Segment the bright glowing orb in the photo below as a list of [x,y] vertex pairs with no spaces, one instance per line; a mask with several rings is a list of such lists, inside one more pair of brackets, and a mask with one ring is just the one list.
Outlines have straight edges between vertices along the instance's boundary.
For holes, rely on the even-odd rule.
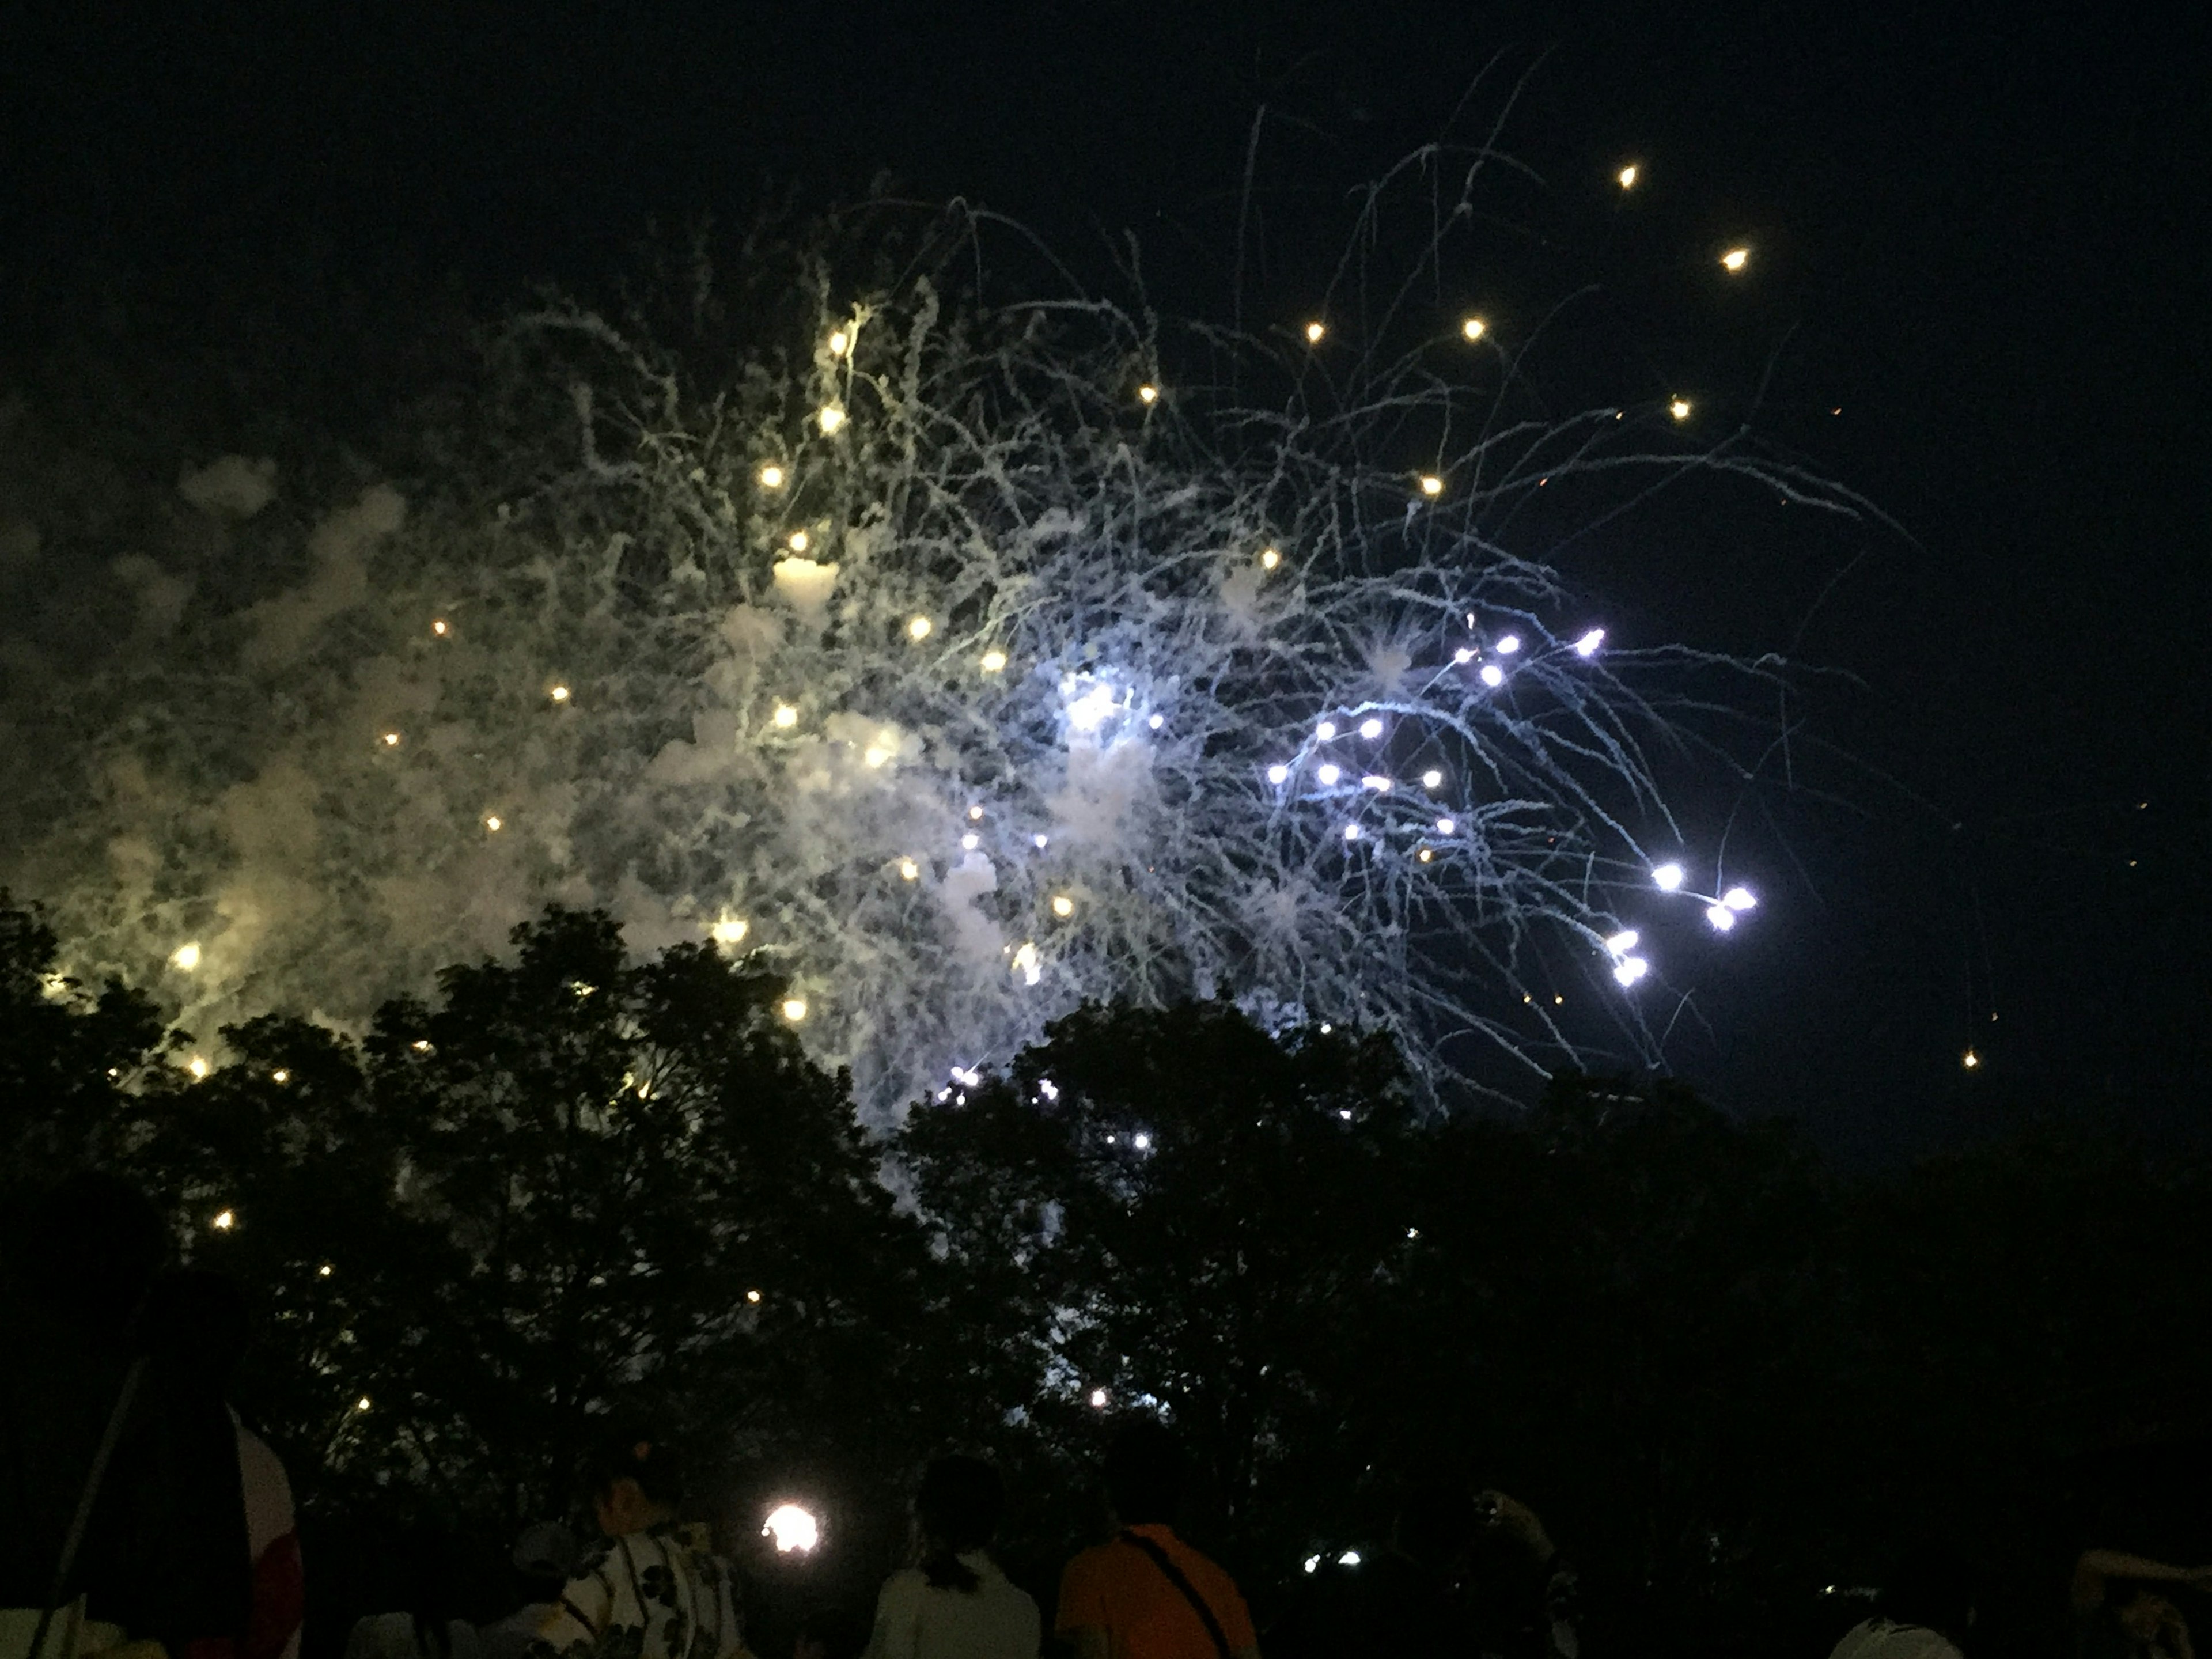
[[1643,957],[1631,956],[1624,957],[1615,964],[1613,971],[1616,981],[1625,988],[1632,986],[1640,981],[1649,971],[1649,963]]
[[1624,930],[1607,938],[1604,942],[1607,951],[1616,955],[1622,955],[1634,949],[1639,941],[1639,933],[1634,930]]
[[1110,1394],[1106,1389],[1099,1388],[1091,1391],[1088,1396],[1088,1402],[1092,1408],[1103,1410],[1106,1408],[1110,1402]]
[[1348,1549],[1341,1553],[1337,1559],[1338,1565],[1348,1567],[1355,1567],[1360,1565],[1363,1558],[1358,1551]]
[[1739,913],[1747,912],[1755,908],[1757,903],[1756,897],[1747,889],[1740,885],[1731,887],[1721,897],[1720,902],[1729,909]]
[[919,641],[927,638],[932,632],[933,625],[930,618],[925,616],[916,616],[908,622],[907,631],[911,639]]
[[872,769],[881,768],[891,757],[891,750],[881,746],[871,745],[863,751],[864,763]]
[[1440,770],[1433,769],[1423,772],[1420,781],[1425,789],[1434,790],[1441,787],[1443,781],[1443,773]]
[[1419,481],[1419,486],[1422,495],[1432,499],[1441,496],[1443,488],[1443,483],[1441,477],[1436,475],[1423,475]]
[[1738,246],[1725,252],[1721,258],[1720,262],[1723,268],[1732,273],[1740,272],[1747,266],[1748,257],[1748,249]]
[[785,1503],[771,1510],[764,1520],[761,1535],[772,1538],[778,1554],[811,1553],[820,1541],[820,1526],[816,1516],[796,1504]]
[[1453,656],[1453,662],[1458,665],[1463,665],[1473,660],[1477,653],[1472,648],[1462,647],[1455,650]]
[[431,625],[431,630],[434,635],[444,637],[448,632],[448,624],[442,619],[435,619]]
[[972,821],[979,821],[984,817],[984,809],[979,805],[971,805],[968,810],[968,817]]
[[779,728],[787,729],[795,726],[799,718],[799,712],[794,706],[785,704],[777,706],[773,714],[773,724]]
[[781,1015],[789,1022],[795,1024],[805,1021],[808,1012],[808,1004],[803,997],[789,997],[781,1004]]
[[828,343],[828,349],[832,356],[843,357],[849,349],[851,343],[849,334],[842,329],[830,334]]
[[1673,418],[1678,422],[1686,420],[1691,414],[1692,406],[1689,400],[1677,397],[1668,404],[1668,410]]
[[994,649],[985,653],[981,660],[981,667],[985,673],[997,673],[1003,671],[1007,665],[1008,659],[1006,652]]
[[397,732],[386,732],[381,735],[381,742],[387,747],[397,747],[401,741],[401,734]]
[[1383,722],[1378,718],[1370,718],[1362,722],[1358,729],[1361,738],[1372,741],[1381,738],[1384,729]]
[[1518,635],[1510,634],[1498,638],[1495,647],[1501,655],[1510,655],[1517,653],[1522,648],[1522,642]]
[[1342,775],[1340,768],[1333,764],[1324,764],[1317,769],[1316,774],[1317,781],[1326,787],[1333,787],[1338,782]]
[[823,406],[818,412],[817,419],[821,431],[826,435],[833,435],[847,423],[847,414],[841,405],[833,404]]
[[920,866],[915,860],[909,858],[901,860],[898,868],[902,879],[910,882],[918,880],[920,873]]
[[1055,895],[1051,901],[1050,907],[1054,915],[1063,919],[1072,916],[1075,907],[1073,898],[1066,895]]
[[1639,173],[1638,166],[1632,164],[1621,167],[1615,175],[1618,185],[1624,190],[1632,189],[1637,182]]
[[1594,656],[1606,639],[1606,630],[1601,628],[1595,628],[1586,632],[1574,641],[1572,648],[1578,656],[1588,658]]
[[1279,786],[1287,782],[1290,775],[1290,769],[1286,764],[1276,763],[1268,768],[1267,773],[1267,781],[1272,784]]
[[1152,1148],[1152,1141],[1149,1133],[1139,1132],[1132,1136],[1132,1146],[1139,1152],[1148,1151]]
[[1480,318],[1470,317],[1462,321],[1462,331],[1463,337],[1470,342],[1479,341],[1486,331],[1486,324]]
[[1346,825],[1343,831],[1343,839],[1348,842],[1358,841],[1361,837],[1362,832],[1360,826],[1356,823]]
[[205,1079],[210,1071],[209,1064],[205,1058],[195,1055],[188,1062],[187,1069],[191,1075],[197,1080]]
[[975,851],[980,846],[980,837],[972,832],[961,836],[961,845],[964,850]]
[[725,917],[713,925],[710,933],[716,943],[732,946],[743,941],[749,931],[749,924],[744,919]]
[[1686,878],[1685,868],[1678,863],[1669,862],[1652,869],[1651,875],[1654,884],[1664,891],[1677,891],[1682,885]]
[[1103,685],[1095,685],[1067,705],[1066,714],[1070,726],[1077,731],[1087,732],[1095,732],[1117,711],[1118,702],[1111,689]]
[[1361,781],[1363,787],[1376,793],[1389,793],[1392,787],[1392,781],[1389,777],[1380,775],[1365,775]]
[[1275,548],[1267,548],[1262,551],[1260,556],[1260,562],[1263,570],[1272,571],[1279,567],[1280,561],[1280,554]]
[[1159,395],[1158,388],[1150,383],[1139,386],[1137,394],[1140,401],[1149,406],[1156,402]]
[[1505,677],[1504,671],[1496,665],[1485,665],[1479,674],[1483,684],[1492,688],[1499,687],[1504,684]]
[[1735,913],[1723,905],[1717,903],[1708,907],[1705,912],[1706,920],[1717,932],[1726,933],[1733,928],[1736,921]]
[[1302,1565],[1304,1573],[1310,1575],[1316,1571],[1322,1559],[1319,1555],[1313,1555],[1305,1559]]
[[811,543],[808,532],[802,529],[793,532],[787,539],[787,545],[793,553],[805,553]]
[[197,969],[202,960],[202,949],[198,943],[187,943],[181,945],[172,954],[170,960],[173,966],[184,972],[191,972]]
[[225,1208],[214,1216],[210,1222],[211,1227],[217,1231],[230,1231],[235,1226],[235,1217],[233,1210]]
[[1147,723],[1149,729],[1155,731],[1162,730],[1164,724],[1164,716],[1157,713],[1148,717]]
[[1436,820],[1435,826],[1436,831],[1440,835],[1448,836],[1455,833],[1456,828],[1455,819],[1449,817],[1441,817]]
[[1304,335],[1309,343],[1318,343],[1326,336],[1327,329],[1323,324],[1316,320],[1309,322],[1304,328]]
[[556,703],[565,703],[571,700],[571,692],[569,688],[564,684],[556,684],[550,688],[548,694],[551,701]]
[[1021,975],[1025,984],[1034,986],[1039,983],[1042,976],[1042,966],[1040,954],[1034,941],[1023,944],[1012,955],[1012,970]]
[[1324,720],[1318,724],[1316,729],[1316,738],[1322,741],[1329,741],[1334,739],[1338,733],[1338,728],[1333,721]]
[[1978,1055],[1973,1049],[1968,1048],[1962,1056],[1961,1062],[1963,1068],[1970,1070],[1978,1068],[1980,1063]]
[[490,833],[498,833],[503,826],[503,821],[499,816],[495,815],[487,815],[483,821],[485,829]]
[[762,466],[757,474],[758,482],[765,488],[770,489],[779,489],[783,487],[787,478],[784,471],[780,465],[770,464]]

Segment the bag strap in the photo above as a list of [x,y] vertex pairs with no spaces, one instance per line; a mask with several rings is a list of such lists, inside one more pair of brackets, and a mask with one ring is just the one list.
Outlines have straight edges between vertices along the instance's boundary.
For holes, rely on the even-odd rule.
[[1232,1650],[1225,1633],[1213,1610],[1164,1548],[1153,1540],[1125,1528],[1120,1534],[1120,1540],[1143,1553],[1187,1600],[1201,1621],[1221,1659],[1232,1659]]
[[37,1622],[27,1659],[44,1659],[42,1650],[88,1527],[110,1461],[119,1440],[131,1404],[147,1367],[147,1357],[143,1353],[134,1358],[112,1408],[65,1539],[50,1591]]

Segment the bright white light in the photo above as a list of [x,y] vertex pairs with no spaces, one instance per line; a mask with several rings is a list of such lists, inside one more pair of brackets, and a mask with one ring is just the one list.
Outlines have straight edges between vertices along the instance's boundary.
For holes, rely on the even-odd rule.
[[1152,1138],[1148,1133],[1139,1132],[1133,1135],[1133,1145],[1136,1150],[1142,1152],[1150,1150],[1152,1144]]
[[965,851],[975,851],[980,846],[980,837],[972,832],[962,836],[961,845]]
[[821,430],[826,435],[835,434],[847,422],[846,411],[839,405],[832,404],[824,406],[818,411],[817,421]]
[[1643,957],[1631,956],[1623,957],[1614,967],[1613,974],[1618,982],[1625,988],[1632,986],[1642,979],[1649,972],[1649,964]]
[[173,966],[184,972],[193,972],[199,966],[202,959],[202,949],[197,942],[191,942],[179,946],[172,955],[170,960]]
[[1094,732],[1117,711],[1118,704],[1111,688],[1102,685],[1096,685],[1067,705],[1066,711],[1069,724],[1075,729],[1083,732]]
[[225,1231],[231,1231],[235,1225],[234,1212],[226,1207],[211,1218],[210,1225],[214,1230]]
[[1319,1554],[1307,1557],[1302,1565],[1304,1571],[1310,1575],[1316,1571],[1322,1559]]
[[761,1534],[773,1538],[778,1554],[810,1553],[817,1547],[820,1536],[819,1521],[811,1512],[794,1504],[784,1504],[772,1510],[764,1520]]
[[1333,787],[1338,782],[1341,775],[1340,769],[1333,764],[1323,764],[1316,769],[1316,778],[1324,787]]
[[1348,1567],[1354,1567],[1361,1565],[1362,1558],[1358,1550],[1345,1550],[1337,1559],[1338,1565]]
[[915,860],[909,858],[900,860],[899,872],[902,879],[910,882],[917,880],[920,873],[919,865]]
[[1005,670],[1008,660],[1006,654],[1003,651],[994,649],[986,653],[981,659],[981,667],[986,673],[996,673]]
[[1040,1094],[1048,1101],[1055,1101],[1059,1098],[1060,1091],[1056,1085],[1048,1079],[1040,1079],[1038,1085]]
[[1624,190],[1632,189],[1638,180],[1639,170],[1638,166],[1632,164],[1621,167],[1615,175],[1618,185]]
[[1652,869],[1651,876],[1655,884],[1663,890],[1671,892],[1680,889],[1686,878],[1686,873],[1680,863],[1669,862]]
[[972,821],[981,821],[984,816],[984,809],[979,803],[969,805],[967,816]]
[[197,1080],[204,1079],[210,1073],[209,1064],[205,1059],[196,1055],[191,1058],[188,1063],[187,1069],[191,1076]]
[[787,704],[778,706],[774,711],[773,724],[779,728],[787,729],[795,726],[799,718],[799,711],[793,707]]
[[1162,729],[1164,723],[1164,716],[1156,713],[1148,718],[1147,724],[1150,729],[1156,731]]
[[280,1085],[289,1083],[290,1074],[288,1068],[278,1068],[271,1073],[272,1080]]
[[1463,337],[1470,342],[1480,339],[1486,331],[1486,325],[1482,319],[1470,317],[1462,321],[1462,331]]
[[1735,924],[1736,919],[1735,913],[1724,905],[1717,903],[1709,907],[1705,912],[1706,919],[1717,932],[1725,933],[1731,930]]
[[1050,907],[1055,915],[1063,919],[1072,916],[1075,907],[1072,896],[1064,894],[1054,896]]
[[1327,333],[1326,325],[1316,320],[1309,322],[1304,327],[1304,334],[1309,343],[1318,344]]
[[849,335],[842,329],[830,334],[828,343],[829,351],[833,356],[842,357],[848,351],[851,343]]
[[1338,733],[1338,728],[1334,721],[1323,720],[1316,725],[1316,734],[1317,738],[1323,742],[1334,740]]
[[1041,957],[1035,942],[1024,943],[1012,955],[1012,970],[1021,975],[1025,985],[1035,986],[1040,982],[1042,972]]
[[1693,406],[1686,398],[1676,398],[1669,403],[1668,410],[1673,418],[1679,422],[1688,419]]
[[381,735],[381,742],[387,747],[397,747],[401,742],[401,734],[397,732],[386,732]]
[[1505,678],[1504,672],[1496,664],[1484,665],[1480,674],[1482,683],[1490,687],[1496,688],[1503,684]]
[[1343,837],[1347,842],[1358,841],[1361,836],[1362,832],[1359,825],[1354,823],[1346,825],[1343,831]]
[[503,826],[503,820],[497,815],[487,815],[483,821],[486,830],[496,834]]
[[724,917],[713,925],[711,933],[715,943],[733,945],[742,942],[749,932],[749,921],[741,918]]
[[1139,386],[1137,395],[1141,402],[1149,406],[1156,402],[1159,395],[1158,388],[1150,383]]
[[1747,265],[1748,256],[1748,249],[1740,246],[1729,250],[1722,256],[1720,261],[1724,269],[1732,273],[1741,272]]
[[1979,1057],[1974,1050],[1968,1048],[1962,1056],[1961,1064],[1965,1069],[1977,1069],[1980,1064]]
[[1267,773],[1267,781],[1272,784],[1279,786],[1287,783],[1290,775],[1290,769],[1287,765],[1278,763],[1268,767]]
[[369,1397],[363,1395],[357,1399],[355,1408],[358,1413],[365,1413],[370,1410],[372,1402]]
[[1033,846],[1041,850],[1046,848],[1049,842],[1049,836],[1043,833],[1038,833],[1032,836]]
[[1448,836],[1455,833],[1456,825],[1455,819],[1449,817],[1440,817],[1435,821],[1436,832],[1440,835]]
[[927,616],[916,616],[909,621],[907,630],[911,639],[919,641],[928,637],[933,630],[933,623]]
[[1499,638],[1495,643],[1495,647],[1500,654],[1508,655],[1517,653],[1522,648],[1522,642],[1518,635],[1509,634]]
[[1574,642],[1573,648],[1577,654],[1584,658],[1594,657],[1606,637],[1606,630],[1601,628],[1595,628],[1587,632]]
[[1473,660],[1477,653],[1472,648],[1462,647],[1455,650],[1453,656],[1453,663],[1457,665],[1463,665]]
[[1383,732],[1383,722],[1378,718],[1370,718],[1361,723],[1358,729],[1361,738],[1372,741],[1381,738]]
[[1441,770],[1432,769],[1424,772],[1420,779],[1424,787],[1430,790],[1434,790],[1441,787],[1443,781],[1443,775]]
[[808,1012],[808,1005],[805,999],[798,997],[790,997],[782,1001],[781,1011],[783,1017],[789,1022],[795,1024],[804,1021]]
[[1392,781],[1389,777],[1379,775],[1365,775],[1361,781],[1363,787],[1378,793],[1387,793],[1392,788]]
[[1729,909],[1735,912],[1747,912],[1756,908],[1757,899],[1747,889],[1739,885],[1729,888],[1721,897],[1720,902]]
[[778,489],[783,487],[786,478],[785,471],[780,465],[770,464],[762,466],[757,475],[759,483],[765,488],[771,489]]
[[1604,944],[1607,951],[1617,956],[1624,954],[1634,949],[1639,941],[1639,933],[1634,930],[1623,930],[1606,939]]
[[448,632],[448,624],[442,619],[434,619],[430,626],[434,636],[444,637]]
[[1434,499],[1440,496],[1443,489],[1443,481],[1437,475],[1422,475],[1419,481],[1419,490],[1425,497]]
[[1280,562],[1280,556],[1279,550],[1272,547],[1263,550],[1260,556],[1260,562],[1263,570],[1272,571],[1278,568]]
[[887,763],[891,757],[890,750],[878,746],[872,745],[863,751],[864,763],[869,769],[878,769]]
[[793,532],[787,538],[787,546],[795,553],[805,553],[811,544],[810,535],[805,530],[801,529]]

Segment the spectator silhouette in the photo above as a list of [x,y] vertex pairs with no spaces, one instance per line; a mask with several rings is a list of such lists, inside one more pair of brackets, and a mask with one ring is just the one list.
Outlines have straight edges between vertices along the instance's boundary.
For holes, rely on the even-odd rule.
[[1245,1601],[1227,1572],[1175,1534],[1185,1471],[1181,1449],[1171,1432],[1155,1421],[1139,1419],[1125,1425],[1110,1442],[1103,1468],[1115,1538],[1082,1553],[1069,1563],[1063,1575],[1055,1627],[1080,1659],[1257,1659],[1258,1644]]
[[916,1492],[915,1511],[920,1565],[895,1574],[882,1587],[868,1652],[869,1659],[1035,1659],[1040,1646],[1041,1618],[1034,1600],[1008,1581],[987,1550],[1005,1511],[1005,1490],[995,1468],[975,1457],[946,1457],[931,1463]]

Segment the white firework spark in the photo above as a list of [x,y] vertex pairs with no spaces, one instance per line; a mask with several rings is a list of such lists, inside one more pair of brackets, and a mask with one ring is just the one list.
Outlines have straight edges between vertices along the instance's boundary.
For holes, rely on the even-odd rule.
[[[1648,963],[1617,942],[1655,895],[1654,860],[1686,842],[1660,796],[1646,745],[1680,744],[1688,652],[1619,647],[1549,568],[1508,550],[1504,526],[1540,477],[1548,494],[1702,465],[1832,507],[1850,503],[1784,467],[1687,452],[1664,401],[1522,421],[1459,372],[1471,334],[1455,313],[1362,321],[1333,302],[1328,338],[1359,362],[1323,384],[1310,341],[1181,334],[1097,299],[994,304],[915,274],[842,298],[824,277],[791,337],[711,370],[582,307],[555,302],[510,325],[491,353],[479,430],[448,471],[373,489],[316,531],[307,581],[160,646],[158,714],[94,738],[99,799],[21,863],[88,966],[193,960],[164,983],[201,1016],[282,1000],[357,1018],[378,995],[481,950],[547,900],[609,904],[639,948],[708,939],[787,973],[802,1037],[882,1112],[935,1088],[948,1067],[1000,1060],[1080,1002],[1235,994],[1279,1018],[1353,1020],[1393,1028],[1432,1085],[1501,1078],[1485,1052],[1540,1070],[1597,1035],[1564,1030],[1549,989],[1564,962],[1605,988],[1617,1052],[1656,1052],[1636,1012]],[[189,774],[158,757],[195,740],[227,759]],[[179,706],[197,696],[224,710],[212,737]],[[1699,900],[1734,923],[1746,894]]]

